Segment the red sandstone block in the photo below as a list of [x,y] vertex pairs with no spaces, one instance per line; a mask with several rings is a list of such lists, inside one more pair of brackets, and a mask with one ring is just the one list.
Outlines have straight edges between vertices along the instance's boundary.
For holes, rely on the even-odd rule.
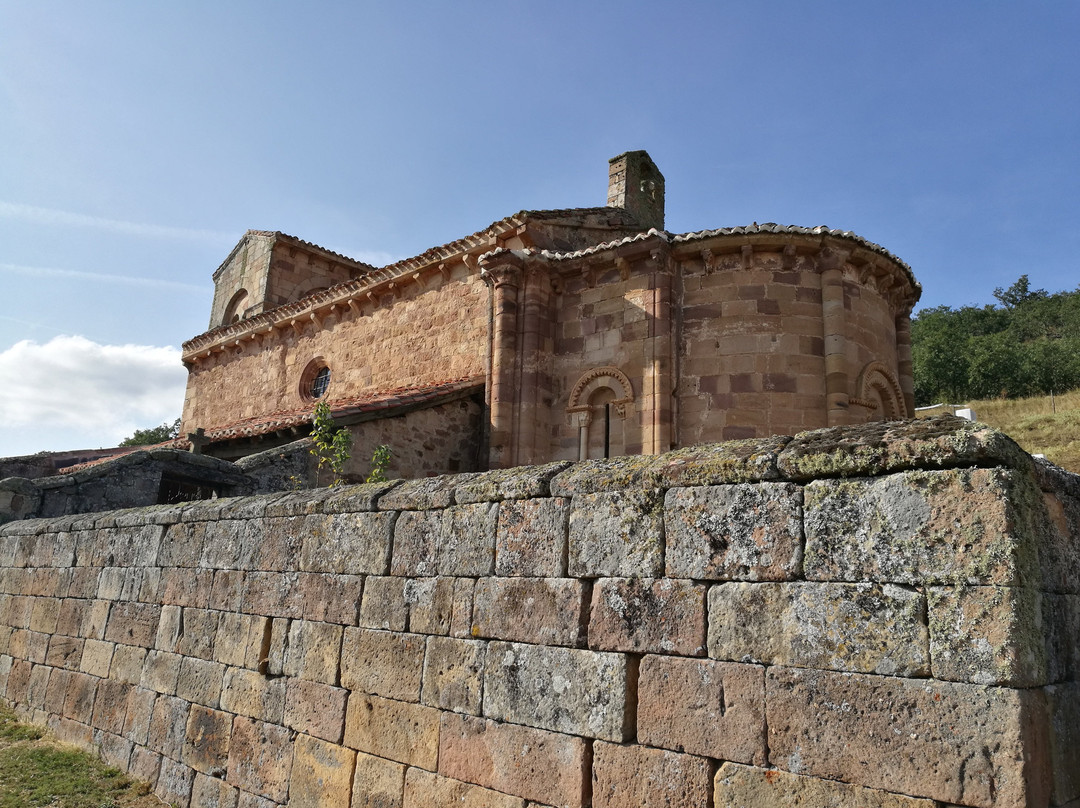
[[341,653],[341,685],[348,689],[403,701],[418,702],[420,697],[425,647],[425,637],[410,634],[351,628],[346,630]]
[[439,774],[561,808],[579,808],[585,805],[589,777],[587,742],[579,737],[465,716],[443,713],[439,754]]
[[582,617],[583,613],[584,587],[582,582],[574,579],[528,578],[511,577],[507,578],[483,578],[477,581],[474,593],[473,614],[473,636],[546,645],[577,646],[583,638]]
[[661,805],[671,808],[702,808],[707,804],[712,785],[711,761],[699,757],[633,745],[618,745],[597,741],[593,747],[593,808],[638,808],[642,806]]
[[292,764],[292,732],[282,727],[237,716],[233,723],[229,747],[227,780],[246,791],[254,793],[283,804],[287,797]]
[[349,692],[345,689],[299,679],[290,679],[286,687],[283,723],[292,729],[336,744],[342,741],[344,729],[346,701]]
[[348,699],[345,732],[345,745],[357,750],[432,771],[436,769],[439,747],[439,711],[425,706],[395,701],[353,692]]
[[607,578],[596,581],[593,591],[589,629],[589,646],[594,649],[643,653],[661,653],[688,656],[705,655],[705,586],[688,581],[669,579]]
[[646,744],[708,757],[746,763],[762,764],[766,761],[764,668],[754,665],[647,655],[640,664],[638,686],[638,740]]

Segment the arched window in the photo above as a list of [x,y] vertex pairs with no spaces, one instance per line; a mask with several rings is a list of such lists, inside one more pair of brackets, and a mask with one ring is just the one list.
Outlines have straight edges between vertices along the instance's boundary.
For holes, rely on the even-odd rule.
[[579,460],[625,455],[624,423],[631,410],[634,399],[629,379],[615,367],[599,367],[586,372],[573,387],[568,404],[567,410],[579,430]]
[[244,314],[249,306],[249,297],[248,293],[245,289],[241,289],[233,295],[225,311],[221,325],[230,325],[242,319]]

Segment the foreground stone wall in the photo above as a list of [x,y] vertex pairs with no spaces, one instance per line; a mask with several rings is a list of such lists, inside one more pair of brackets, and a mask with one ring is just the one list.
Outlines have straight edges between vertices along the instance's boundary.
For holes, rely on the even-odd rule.
[[159,797],[182,806],[605,806],[890,806],[1080,806],[1080,486],[1075,477],[1037,466],[1001,434],[953,419],[830,430],[637,457],[15,523],[0,528],[0,694],[22,714],[154,784]]

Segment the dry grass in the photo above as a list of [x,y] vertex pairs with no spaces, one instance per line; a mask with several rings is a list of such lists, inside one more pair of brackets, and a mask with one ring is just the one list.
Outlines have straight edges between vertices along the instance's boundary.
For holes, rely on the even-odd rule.
[[[977,419],[1008,434],[1029,453],[1045,455],[1048,460],[1071,471],[1080,473],[1080,390],[1074,390],[1053,398],[1049,396],[1020,399],[992,399],[967,402],[963,405],[974,409]],[[919,412],[920,416],[938,414],[949,409]]]

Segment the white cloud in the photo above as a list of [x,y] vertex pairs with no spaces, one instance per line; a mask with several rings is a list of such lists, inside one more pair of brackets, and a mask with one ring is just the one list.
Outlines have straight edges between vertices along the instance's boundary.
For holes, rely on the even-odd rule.
[[212,243],[230,243],[237,240],[237,234],[203,229],[175,227],[125,221],[60,210],[4,201],[0,201],[0,216],[19,219],[37,224],[86,227],[144,237],[200,241]]
[[[8,434],[0,445],[0,456],[24,454],[40,450],[114,445],[137,428],[152,427],[180,416],[187,376],[177,348],[130,345],[101,345],[79,336],[59,336],[43,344],[25,340],[0,353],[0,426]],[[78,435],[82,445],[57,446],[50,434]],[[18,442],[9,437],[18,431]]]

